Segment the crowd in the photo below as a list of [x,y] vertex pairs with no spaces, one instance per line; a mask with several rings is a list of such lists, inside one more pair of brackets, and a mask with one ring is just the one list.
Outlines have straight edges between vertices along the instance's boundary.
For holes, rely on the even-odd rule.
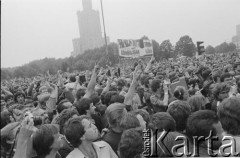
[[[212,143],[210,148],[206,138],[198,143],[198,151],[194,156],[206,157],[213,155],[218,156],[229,154],[228,156],[236,156],[240,149],[240,64],[239,56],[235,54],[214,55],[206,55],[199,58],[179,58],[168,60],[155,61],[153,56],[150,60],[140,59],[123,60],[120,64],[114,67],[101,68],[96,64],[93,70],[71,73],[58,71],[56,75],[47,73],[38,75],[33,78],[21,78],[1,81],[1,158],[111,158],[139,158],[147,156],[143,155],[144,149],[143,131],[149,129],[153,131],[151,136],[160,137],[162,131],[169,131],[164,140],[164,146],[157,145],[154,152],[156,157],[174,157],[178,154],[183,152],[181,148],[176,149],[176,154],[171,150],[177,144],[176,139],[179,135],[189,139],[189,152],[193,153],[195,142],[194,137],[207,137],[211,134],[219,138]],[[231,150],[231,146],[226,147],[224,151],[219,150],[225,144],[229,144],[230,140],[224,141],[224,136],[228,136],[234,139],[235,151]],[[193,156],[185,154],[181,156]]]

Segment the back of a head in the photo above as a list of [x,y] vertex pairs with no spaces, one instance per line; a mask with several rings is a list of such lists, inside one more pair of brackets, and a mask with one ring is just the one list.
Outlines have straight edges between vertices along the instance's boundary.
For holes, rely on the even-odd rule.
[[76,82],[76,76],[75,75],[71,75],[69,79],[70,82]]
[[175,95],[173,96],[179,100],[184,100],[184,96],[186,92],[187,93],[188,92],[184,89],[186,88],[182,86],[177,86],[175,89],[173,94]]
[[133,128],[140,127],[140,123],[136,116],[135,115],[131,113],[129,113],[125,114],[125,116],[121,119],[120,123],[120,127],[124,130],[130,129]]
[[93,102],[94,107],[100,100],[100,97],[97,95],[93,95],[90,97]]
[[106,113],[106,117],[108,121],[110,127],[115,127],[119,125],[121,120],[125,115],[127,112],[125,108],[125,105],[120,103],[116,103],[109,105],[106,110],[105,115]]
[[222,74],[220,78],[221,82],[224,82],[224,79],[227,78],[232,77],[232,75],[230,73],[226,72]]
[[[176,141],[178,137],[184,137],[185,139],[185,135],[184,135],[180,133],[175,131],[176,132],[170,132],[165,135],[164,139],[162,139],[162,143],[158,143],[157,148],[157,153],[158,157],[173,157],[177,154],[176,153],[172,153],[172,152],[176,152],[171,150],[172,149],[178,145],[180,144],[178,143],[180,142]],[[157,138],[161,137],[162,132],[159,132],[157,136],[159,137]],[[176,150],[180,153],[182,149],[183,148],[179,148]]]
[[193,95],[195,96],[191,96],[188,101],[188,102],[191,107],[191,111],[194,112],[196,111],[205,109],[206,100],[205,100],[204,96],[200,95]]
[[104,96],[104,104],[107,106],[111,105],[110,104],[111,99],[113,95],[117,95],[118,94],[117,91],[111,91],[107,92]]
[[153,92],[157,92],[157,91],[160,87],[160,85],[162,81],[159,79],[154,79],[151,84],[151,88]]
[[124,96],[117,94],[116,95],[112,95],[110,100],[109,104],[118,103],[123,103],[125,98],[124,97]]
[[117,86],[119,91],[121,91],[124,86],[126,86],[127,83],[126,82],[124,79],[119,79],[117,82]]
[[218,123],[219,121],[217,114],[214,111],[210,110],[200,110],[191,114],[188,119],[186,129],[186,133],[188,137],[192,141],[193,136],[199,136],[197,137],[204,136],[205,138],[209,136],[211,130],[214,137],[217,133],[215,132],[217,132],[213,126],[213,125]]
[[64,109],[57,117],[53,123],[58,124],[60,128],[60,132],[62,135],[64,131],[63,130],[65,123],[71,118],[75,115],[77,116],[79,115],[76,109]]
[[136,117],[137,114],[141,115],[144,120],[144,122],[145,120],[147,127],[150,121],[150,115],[149,114],[146,110],[142,109],[136,109],[138,110],[134,110],[133,112],[135,115]]
[[218,101],[218,96],[221,92],[225,92],[225,91],[229,92],[230,90],[230,86],[227,84],[223,82],[224,83],[217,83],[213,89],[213,94],[216,100],[217,99]]
[[142,77],[141,75],[140,81],[142,85],[144,85],[146,77],[147,78],[149,77],[147,75],[143,75]]
[[209,76],[210,78],[211,72],[211,70],[210,69],[206,69],[208,70],[204,70],[202,73],[202,76],[205,81]]
[[85,115],[86,114],[88,109],[89,109],[92,102],[93,101],[89,98],[83,98],[79,100],[75,105],[77,110],[80,116],[81,115]]
[[172,116],[169,113],[165,112],[158,112],[154,114],[153,115],[150,122],[149,126],[152,130],[157,131],[155,130],[162,131],[175,131],[176,129],[176,123]]
[[226,133],[227,131],[227,133],[235,136],[240,135],[240,98],[238,97],[232,97],[224,100],[218,107],[218,115],[223,128]]
[[123,158],[139,158],[143,151],[143,147],[142,132],[141,130],[132,128],[133,129],[129,129],[123,132],[123,134],[122,134],[118,149],[119,149],[120,157]]
[[180,132],[184,131],[186,127],[187,120],[190,114],[191,114],[191,110],[190,106],[187,102],[178,100],[176,101],[175,101],[169,104],[167,111],[174,119],[176,123],[176,130]]
[[145,78],[144,82],[144,86],[148,88],[149,88],[150,81],[151,77],[146,77],[148,78]]
[[87,90],[83,89],[78,89],[76,95],[77,100],[79,100],[85,95],[85,91]]
[[39,129],[34,133],[33,134],[33,148],[36,152],[38,156],[42,156],[43,157],[49,154],[50,154],[51,150],[52,150],[51,147],[54,141],[54,135],[58,133],[59,131],[58,127],[56,125],[50,124],[43,124],[45,125],[41,125]]
[[83,119],[88,118],[86,115],[84,115],[74,118],[70,118],[67,122],[64,127],[64,133],[67,139],[71,144],[74,148],[78,148],[80,146],[82,142],[80,138],[84,135],[86,131],[85,130],[83,125],[82,122]]
[[63,105],[65,104],[63,103],[70,102],[66,99],[62,99],[64,100],[61,100],[57,106],[57,108],[56,109],[59,114],[65,109],[67,109],[67,107]]

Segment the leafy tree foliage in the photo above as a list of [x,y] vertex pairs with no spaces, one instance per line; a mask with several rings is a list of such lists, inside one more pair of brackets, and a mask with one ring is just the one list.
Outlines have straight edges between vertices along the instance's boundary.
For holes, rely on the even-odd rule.
[[183,36],[182,36],[176,44],[175,50],[177,54],[178,54],[191,57],[195,54],[196,50],[196,48],[191,38],[187,35]]
[[206,54],[214,54],[216,51],[214,47],[210,45],[208,46],[207,46],[205,50],[206,52]]
[[160,52],[162,53],[159,53],[163,55],[161,56],[164,58],[171,58],[173,55],[173,47],[170,41],[171,40],[165,40],[161,43],[159,49],[160,47]]
[[224,53],[231,52],[235,50],[236,50],[236,45],[233,43],[228,43],[224,42],[219,45],[215,47],[215,49],[217,53]]

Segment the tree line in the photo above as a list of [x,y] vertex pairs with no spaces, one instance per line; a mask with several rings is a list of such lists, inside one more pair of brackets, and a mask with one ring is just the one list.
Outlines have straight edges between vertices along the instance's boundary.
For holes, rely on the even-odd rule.
[[[106,47],[104,46],[95,49],[87,50],[82,54],[75,57],[67,57],[62,59],[48,58],[33,61],[27,64],[18,67],[10,68],[1,68],[1,79],[6,79],[18,77],[31,77],[35,76],[39,74],[45,74],[48,70],[50,74],[56,74],[59,69],[65,72],[72,72],[75,70],[81,71],[93,68],[96,62],[102,67],[106,67],[106,65],[113,65],[118,64],[120,59],[118,53],[118,43],[111,43],[107,46],[108,54],[106,54]],[[184,35],[176,43],[174,47],[170,41],[171,40],[165,40],[159,44],[156,40],[152,40],[153,48],[153,52],[156,60],[160,60],[164,58],[166,59],[171,58],[176,58],[179,54],[182,55],[191,57],[194,56],[197,50],[196,46],[188,35]],[[215,47],[211,46],[210,45],[206,47],[206,53],[210,54],[219,53],[224,53],[231,52],[236,50],[236,46],[232,43],[227,43],[225,42]],[[140,39],[148,39],[148,36],[144,36]]]

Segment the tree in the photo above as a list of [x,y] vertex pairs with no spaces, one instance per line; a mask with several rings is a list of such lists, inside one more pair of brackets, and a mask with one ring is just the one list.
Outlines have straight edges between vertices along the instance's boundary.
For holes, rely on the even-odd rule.
[[1,78],[2,80],[11,78],[12,76],[11,72],[7,69],[1,69]]
[[67,62],[63,61],[65,62],[62,62],[61,66],[61,70],[64,72],[66,72],[68,68],[69,67]]
[[183,36],[182,36],[176,44],[175,50],[177,54],[191,57],[195,54],[196,50],[196,48],[193,42],[192,43],[192,39],[187,35]]
[[173,47],[170,41],[171,40],[164,40],[160,45],[160,51],[162,55],[162,57],[167,58],[171,58],[173,53]]
[[228,48],[231,53],[233,51],[236,50],[236,45],[235,44],[231,42],[230,44],[229,42]]
[[214,47],[210,45],[208,45],[205,50],[206,52],[206,54],[214,54],[216,51]]
[[148,37],[144,35],[144,36],[140,38],[142,39],[149,40],[149,38]]

